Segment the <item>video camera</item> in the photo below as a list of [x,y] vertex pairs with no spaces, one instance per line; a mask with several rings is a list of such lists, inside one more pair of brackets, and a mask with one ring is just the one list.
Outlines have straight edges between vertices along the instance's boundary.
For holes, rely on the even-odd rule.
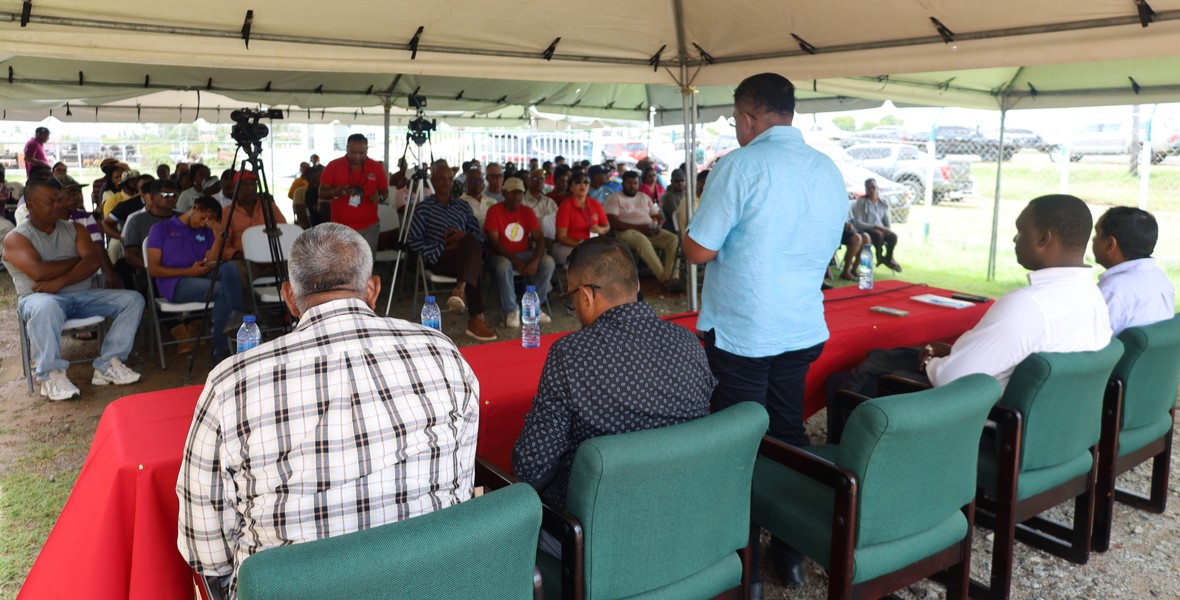
[[282,110],[272,108],[265,110],[242,109],[231,111],[230,118],[236,123],[231,130],[231,137],[240,144],[244,144],[252,142],[259,142],[269,134],[269,128],[265,125],[258,122],[261,118],[282,119],[284,115]]

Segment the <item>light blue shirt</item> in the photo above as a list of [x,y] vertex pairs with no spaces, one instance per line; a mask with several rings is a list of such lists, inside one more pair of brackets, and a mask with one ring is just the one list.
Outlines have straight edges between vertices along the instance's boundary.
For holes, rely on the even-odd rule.
[[1111,327],[1115,336],[1128,327],[1147,325],[1172,318],[1175,313],[1175,291],[1173,285],[1165,273],[1156,266],[1155,259],[1150,257],[1122,262],[1099,275],[1098,287],[1108,307]]
[[701,246],[719,252],[706,268],[698,330],[714,330],[718,349],[745,357],[767,357],[814,346],[828,339],[821,286],[826,267],[839,243],[848,208],[848,198],[841,173],[830,158],[804,144],[800,129],[781,125],[765,131],[745,146],[728,154],[711,172],[699,207],[688,227],[688,235]]

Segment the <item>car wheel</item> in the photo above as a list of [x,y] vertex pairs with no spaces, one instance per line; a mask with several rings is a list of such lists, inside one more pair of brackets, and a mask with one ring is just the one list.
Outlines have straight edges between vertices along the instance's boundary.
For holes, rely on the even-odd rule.
[[1002,156],[1002,160],[1006,162],[1011,160],[1014,155],[1016,151],[1015,149],[1004,149]]
[[923,204],[925,201],[924,186],[921,181],[910,178],[899,180],[899,183],[909,188],[912,193],[912,204]]
[[946,192],[941,192],[935,191],[932,196],[932,205],[936,206],[940,204],[946,200]]
[[1078,162],[1082,160],[1083,156],[1084,155],[1078,154],[1071,154],[1069,157],[1070,162]]
[[1160,164],[1168,156],[1168,152],[1158,152],[1152,154],[1151,160],[1151,164]]

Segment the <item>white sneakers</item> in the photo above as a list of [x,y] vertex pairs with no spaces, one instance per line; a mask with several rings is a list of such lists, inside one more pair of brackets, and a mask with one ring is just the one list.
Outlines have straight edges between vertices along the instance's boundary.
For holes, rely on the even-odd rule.
[[40,394],[49,398],[50,401],[62,401],[72,399],[80,396],[80,390],[67,378],[65,370],[56,370],[51,372],[46,380],[40,382]]
[[[510,328],[517,328],[521,327],[521,322],[519,312],[515,311],[510,313],[506,316],[506,326]],[[549,323],[552,321],[551,317],[542,311],[541,311],[538,319],[540,323]]]
[[[40,382],[40,395],[47,397],[51,401],[62,401],[80,397],[80,389],[70,381],[65,370],[57,370],[51,372],[46,380]],[[117,358],[112,358],[106,371],[95,370],[91,382],[95,386],[104,386],[109,384],[126,385],[137,382],[141,379],[141,375],[127,367]]]
[[107,370],[103,372],[96,369],[91,380],[91,384],[97,386],[102,386],[110,384],[121,385],[126,385],[134,383],[140,380],[141,375],[127,367],[116,357],[111,359]]

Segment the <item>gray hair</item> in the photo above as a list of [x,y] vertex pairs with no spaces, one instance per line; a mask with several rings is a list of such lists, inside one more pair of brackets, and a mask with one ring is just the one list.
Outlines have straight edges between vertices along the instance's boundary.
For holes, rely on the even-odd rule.
[[358,298],[364,298],[367,281],[372,274],[373,260],[370,247],[361,235],[351,228],[335,223],[323,223],[301,233],[292,246],[288,260],[290,281],[296,304],[301,311],[306,310],[305,303],[309,296],[330,291],[345,291],[355,293]]

